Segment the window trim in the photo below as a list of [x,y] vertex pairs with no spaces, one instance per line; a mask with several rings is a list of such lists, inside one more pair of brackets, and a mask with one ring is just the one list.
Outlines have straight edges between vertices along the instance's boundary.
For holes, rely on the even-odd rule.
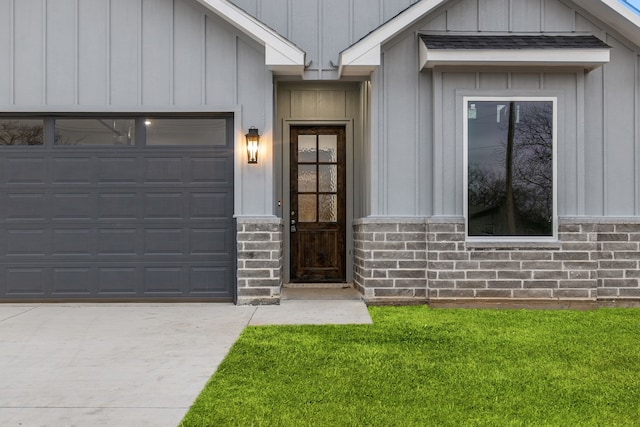
[[[471,95],[462,97],[463,139],[463,213],[465,221],[465,237],[467,242],[509,243],[536,242],[558,242],[558,170],[557,166],[558,160],[558,96],[533,95],[521,96],[493,96]],[[507,102],[514,101],[529,101],[552,102],[553,110],[552,116],[553,120],[552,133],[552,154],[553,182],[552,195],[553,199],[552,216],[552,234],[548,236],[469,236],[469,229],[468,200],[468,172],[469,166],[468,139],[469,135],[468,128],[468,107],[470,103],[484,101],[503,101]]]

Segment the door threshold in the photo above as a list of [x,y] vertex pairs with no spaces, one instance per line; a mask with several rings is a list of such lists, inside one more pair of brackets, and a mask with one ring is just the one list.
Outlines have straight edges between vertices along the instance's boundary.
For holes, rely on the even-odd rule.
[[326,289],[330,289],[353,288],[352,283],[348,282],[332,283],[316,282],[312,282],[304,283],[297,282],[293,283],[287,283],[283,284],[283,288],[305,288]]

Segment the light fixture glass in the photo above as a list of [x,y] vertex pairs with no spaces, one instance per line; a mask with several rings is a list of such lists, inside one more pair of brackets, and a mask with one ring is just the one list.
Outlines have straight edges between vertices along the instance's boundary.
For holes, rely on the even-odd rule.
[[253,164],[258,163],[259,144],[260,136],[258,132],[258,129],[252,126],[249,131],[246,135],[247,152],[248,158],[248,163]]

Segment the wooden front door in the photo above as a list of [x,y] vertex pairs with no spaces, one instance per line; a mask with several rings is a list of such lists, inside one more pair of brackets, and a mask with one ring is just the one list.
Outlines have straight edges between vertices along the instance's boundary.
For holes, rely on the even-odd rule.
[[291,161],[290,166],[290,231],[291,265],[290,278],[292,282],[345,282],[345,235],[346,213],[345,200],[346,178],[346,155],[345,126],[296,126],[291,128],[290,137]]

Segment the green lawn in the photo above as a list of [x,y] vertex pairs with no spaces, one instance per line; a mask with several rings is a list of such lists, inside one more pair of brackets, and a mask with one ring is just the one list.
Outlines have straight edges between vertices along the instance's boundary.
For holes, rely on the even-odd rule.
[[261,425],[266,426],[450,426],[473,425],[517,426],[522,425],[582,426],[640,425],[640,309],[602,309],[594,311],[436,310],[423,306],[407,307],[371,307],[374,325],[340,326],[287,326],[247,328],[182,422],[183,426]]

